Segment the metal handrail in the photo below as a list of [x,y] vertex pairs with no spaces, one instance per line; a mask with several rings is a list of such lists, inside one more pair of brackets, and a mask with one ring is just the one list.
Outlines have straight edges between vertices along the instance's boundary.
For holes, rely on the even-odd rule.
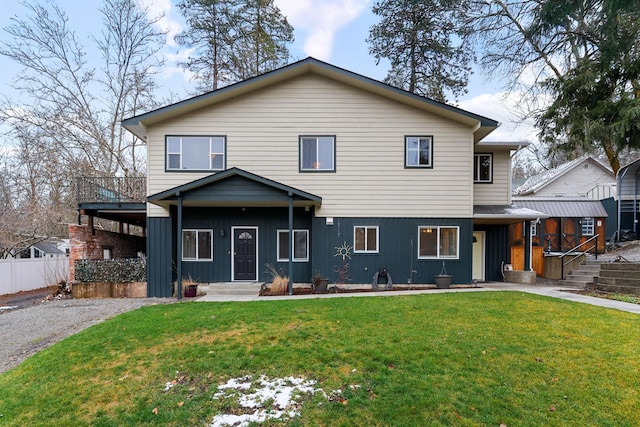
[[[594,236],[583,242],[566,252],[559,256],[558,258],[562,261],[564,257],[576,251],[581,247],[585,245],[594,240],[595,240],[595,244],[587,248],[586,251],[587,252],[595,247],[595,258],[597,261],[598,253],[598,240],[599,234],[595,234]],[[575,256],[568,261],[561,263],[561,278],[564,279],[564,266],[567,265],[577,258],[583,254],[581,253]]]

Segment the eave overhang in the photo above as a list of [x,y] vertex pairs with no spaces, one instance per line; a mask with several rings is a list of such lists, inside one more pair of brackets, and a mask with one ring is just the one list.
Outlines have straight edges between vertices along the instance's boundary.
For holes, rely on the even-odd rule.
[[412,93],[310,57],[302,60],[264,74],[173,104],[136,116],[123,120],[122,125],[137,136],[146,141],[148,127],[157,123],[238,97],[253,91],[308,73],[314,73],[343,83],[414,107],[457,122],[467,126],[474,132],[474,142],[480,141],[500,125],[497,121],[427,98]]
[[548,218],[548,215],[545,213],[522,207],[515,205],[475,205],[473,219],[475,224],[507,224],[518,223],[524,221],[533,221]]

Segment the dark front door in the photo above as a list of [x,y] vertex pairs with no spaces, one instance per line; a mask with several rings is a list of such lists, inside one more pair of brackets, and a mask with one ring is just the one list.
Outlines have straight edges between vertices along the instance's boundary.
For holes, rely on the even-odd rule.
[[234,242],[233,261],[234,271],[233,280],[244,281],[253,281],[257,280],[256,273],[256,266],[257,262],[256,258],[257,228],[234,228],[233,238]]

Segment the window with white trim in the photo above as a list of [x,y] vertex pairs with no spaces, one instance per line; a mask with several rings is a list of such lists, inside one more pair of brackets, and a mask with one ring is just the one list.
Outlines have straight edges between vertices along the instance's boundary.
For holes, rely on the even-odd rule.
[[[293,262],[305,262],[309,260],[309,247],[308,230],[293,230]],[[289,262],[289,244],[290,242],[288,230],[278,230],[277,246],[278,262]]]
[[222,136],[166,136],[166,169],[169,171],[206,171],[210,170],[215,171],[224,170],[226,165],[225,157],[226,147],[226,137]]
[[354,226],[354,253],[378,253],[379,227],[377,226]]
[[492,154],[474,154],[474,183],[492,183]]
[[427,259],[458,259],[459,247],[459,227],[443,226],[420,226],[418,240],[418,258]]
[[582,236],[591,236],[595,235],[595,219],[592,217],[586,217],[581,219]]
[[335,171],[335,136],[300,136],[300,171],[311,172],[331,172]]
[[191,229],[184,229],[182,232],[182,261],[213,261],[213,230]]
[[432,168],[433,144],[433,136],[405,136],[405,167],[410,168]]

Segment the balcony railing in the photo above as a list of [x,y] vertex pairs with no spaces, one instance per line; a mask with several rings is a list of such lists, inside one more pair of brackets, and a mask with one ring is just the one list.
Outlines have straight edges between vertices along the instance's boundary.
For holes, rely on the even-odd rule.
[[144,203],[146,200],[146,177],[78,177],[76,180],[77,194],[77,200],[79,204],[90,203]]

